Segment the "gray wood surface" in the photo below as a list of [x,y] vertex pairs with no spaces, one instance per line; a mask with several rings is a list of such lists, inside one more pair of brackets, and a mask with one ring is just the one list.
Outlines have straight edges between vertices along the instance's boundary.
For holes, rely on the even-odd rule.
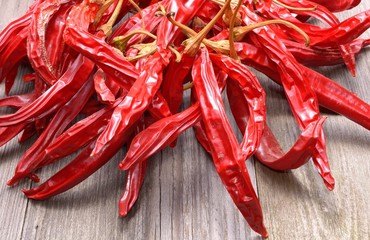
[[[208,155],[197,144],[192,131],[187,131],[179,140],[176,148],[164,150],[151,159],[148,173],[138,201],[131,213],[125,218],[118,217],[118,200],[123,189],[124,173],[117,170],[117,165],[124,155],[122,151],[104,167],[81,184],[67,192],[47,201],[40,202],[27,200],[19,190],[30,187],[30,182],[24,182],[12,188],[6,187],[6,181],[12,176],[16,163],[33,141],[20,144],[15,140],[0,149],[0,239],[137,239],[261,239],[251,231],[237,210],[218,177]],[[370,132],[343,117],[324,111],[328,118],[325,124],[330,162],[337,186],[332,193],[326,190],[312,163],[308,163],[300,169],[282,173],[274,172],[252,160],[248,160],[248,167],[257,189],[264,212],[265,220],[271,239],[370,239],[370,190],[370,184],[368,180],[370,173],[369,150]],[[263,76],[259,76],[267,93],[268,121],[274,132],[286,150],[297,137],[299,132],[280,87],[273,84]],[[365,50],[357,59],[357,77],[353,79],[343,66],[317,69],[322,73],[337,81],[370,103],[370,94],[369,50]],[[33,1],[14,0],[10,1],[0,0],[0,30],[13,19],[22,15]],[[370,9],[370,3],[364,1],[356,9],[338,15],[342,19],[362,10]],[[44,170],[40,174],[44,180],[67,162],[67,160]],[[14,91],[25,91],[23,85]],[[9,110],[1,110],[2,115]]]

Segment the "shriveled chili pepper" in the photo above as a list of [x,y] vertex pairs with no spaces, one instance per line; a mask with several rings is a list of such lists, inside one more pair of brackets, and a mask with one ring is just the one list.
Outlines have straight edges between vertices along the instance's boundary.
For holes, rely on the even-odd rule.
[[4,116],[0,116],[0,126],[8,126],[21,123],[27,123],[42,118],[47,115],[58,110],[62,106],[72,97],[87,80],[94,67],[94,63],[84,57],[80,55],[75,61],[68,71],[64,73],[62,77],[53,85],[42,95],[32,103],[19,109],[16,113]]
[[140,163],[158,151],[169,145],[184,131],[199,121],[201,116],[200,112],[199,103],[196,103],[184,111],[179,113],[160,120],[156,122],[144,130],[140,133],[134,138],[126,155],[124,161],[123,159],[119,166],[121,170],[127,170],[135,165]]
[[42,165],[46,165],[54,162],[72,153],[85,146],[98,137],[104,129],[108,123],[110,119],[114,109],[122,100],[122,98],[118,98],[114,104],[107,106],[75,124],[67,130],[57,138],[45,149],[45,153],[42,160]]
[[[29,33],[27,39],[27,54],[30,62],[32,66],[43,79],[44,80],[51,85],[57,81],[56,66],[52,64],[49,58],[47,48],[48,45],[54,46],[54,47],[52,52],[58,55],[64,48],[58,49],[60,43],[61,35],[56,31],[52,32],[55,34],[51,40],[55,40],[57,44],[51,44],[53,41],[46,43],[46,32],[49,21],[53,18],[54,15],[58,13],[62,15],[66,15],[71,7],[71,5],[75,3],[75,1],[67,0],[58,0],[56,1],[46,1],[38,5],[33,12],[33,16],[30,24]],[[64,29],[64,24],[58,24],[61,33]]]
[[229,75],[230,79],[237,82],[240,86],[243,93],[243,97],[248,101],[249,111],[250,115],[248,124],[246,128],[243,140],[241,144],[241,148],[243,155],[247,158],[251,156],[255,151],[259,144],[265,123],[266,114],[265,97],[265,93],[254,74],[245,66],[237,62],[231,58],[223,55],[216,54],[212,54],[210,57],[213,63],[215,63],[222,70]]
[[186,78],[190,72],[194,59],[194,58],[188,55],[183,55],[180,64],[175,61],[171,61],[164,75],[163,83],[161,89],[163,96],[166,100],[172,113],[176,113],[180,107],[182,103],[183,95],[183,85],[186,80]]
[[63,106],[56,113],[53,118],[50,122],[45,130],[39,137],[35,143],[28,149],[19,162],[15,170],[15,173],[11,180],[6,183],[9,185],[13,185],[18,182],[25,177],[30,173],[34,171],[39,167],[39,163],[42,159],[43,151],[56,137],[58,137],[79,113],[90,97],[93,93],[93,85],[92,78],[86,82],[74,96]]
[[201,54],[195,61],[192,73],[195,91],[200,104],[202,117],[209,142],[213,160],[217,171],[222,181],[238,208],[253,230],[265,237],[268,235],[263,223],[263,219],[261,207],[256,194],[254,190],[239,146],[235,136],[228,122],[224,111],[220,93],[217,86],[217,82],[213,70],[208,54],[207,50],[201,48]]
[[[289,150],[285,153],[276,139],[273,133],[267,125],[265,125],[258,148],[256,150],[255,155],[259,161],[270,168],[279,171],[284,171],[300,167],[309,161],[313,154],[313,150],[319,138],[320,130],[320,126],[322,125],[324,118],[323,118],[316,122],[308,125],[306,129],[301,134],[297,140]],[[239,130],[243,133],[247,127],[250,116],[247,102],[239,85],[232,81],[228,81],[227,86],[227,94],[231,110],[238,126]]]
[[[344,116],[359,124],[365,128],[370,130],[370,105],[363,101],[357,96],[335,82],[312,70],[306,67],[301,66],[301,70],[305,72],[306,77],[309,81],[311,86],[315,86],[313,89],[318,99],[319,104],[324,107]],[[277,83],[281,84],[281,80],[279,75],[273,62],[266,56],[265,52],[251,45],[241,44],[237,45],[238,54],[245,64],[254,67],[265,74]]]
[[98,139],[92,154],[96,154],[100,151],[115,138],[121,138],[125,133],[125,132],[139,117],[148,107],[156,92],[157,92],[162,81],[162,72],[164,68],[169,62],[170,52],[167,52],[167,59],[163,59],[160,53],[156,52],[154,55],[150,56],[148,61],[143,71],[130,89],[127,95],[119,105],[117,106],[107,127]]
[[6,106],[14,108],[20,108],[30,103],[34,100],[35,96],[35,94],[33,93],[26,93],[28,94],[24,94],[18,95],[10,96],[0,99],[0,107],[4,107]]

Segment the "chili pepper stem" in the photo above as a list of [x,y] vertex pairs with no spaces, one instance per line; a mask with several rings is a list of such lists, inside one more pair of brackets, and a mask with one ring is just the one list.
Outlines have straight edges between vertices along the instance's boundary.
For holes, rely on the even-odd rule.
[[139,34],[145,35],[150,37],[155,40],[156,38],[156,36],[149,32],[145,30],[140,29],[138,30],[134,30],[123,36],[114,37],[113,42],[117,48],[123,52],[125,51],[127,43],[134,35]]
[[123,4],[123,0],[118,0],[117,6],[116,7],[112,15],[108,21],[108,22],[103,25],[98,29],[101,30],[105,33],[106,36],[110,36],[112,34],[112,30],[113,26],[116,21],[121,9]]
[[298,8],[287,5],[283,3],[278,0],[271,0],[278,5],[279,5],[289,10],[296,11],[314,11],[318,9],[318,6],[316,5],[310,8]]
[[[216,52],[221,53],[228,55],[230,51],[229,42],[230,41],[224,40],[223,40],[215,42],[205,38],[203,39],[202,40],[203,44],[211,48],[216,51]],[[193,37],[197,35],[197,32],[185,25],[174,20],[172,16],[175,14],[172,12],[166,14],[167,17],[170,22],[181,29],[186,35],[191,36]]]
[[93,24],[93,26],[96,26],[98,24],[102,17],[105,11],[113,4],[115,0],[106,0],[102,5],[96,14]]
[[203,40],[216,23],[223,15],[227,9],[230,5],[231,0],[227,0],[225,4],[212,20],[206,25],[206,27],[201,30],[197,35],[190,38],[184,41],[184,43],[186,46],[184,52],[190,54],[188,55],[193,56],[196,54],[200,47]]
[[305,41],[305,45],[308,46],[310,45],[310,39],[308,35],[301,29],[295,25],[287,21],[279,19],[275,19],[271,20],[267,20],[262,22],[251,24],[247,26],[239,27],[235,28],[234,35],[235,33],[235,39],[237,40],[241,40],[246,34],[254,29],[258,28],[272,24],[281,24],[289,27],[293,29],[299,33],[303,37]]
[[238,61],[240,61],[238,56],[236,52],[234,41],[234,34],[232,34],[234,29],[235,24],[237,19],[237,15],[243,1],[241,0],[239,0],[237,5],[234,11],[230,21],[229,30],[229,41],[230,53],[230,57]]

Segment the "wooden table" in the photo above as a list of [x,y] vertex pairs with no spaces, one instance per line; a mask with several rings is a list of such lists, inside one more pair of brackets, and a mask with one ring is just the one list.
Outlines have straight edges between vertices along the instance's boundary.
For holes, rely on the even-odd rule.
[[[94,239],[261,239],[251,231],[233,203],[217,175],[208,155],[200,148],[191,130],[182,135],[175,149],[166,149],[151,159],[149,172],[147,176],[138,202],[127,218],[119,218],[117,203],[123,188],[124,180],[124,173],[117,170],[117,165],[124,155],[122,151],[104,167],[77,187],[59,196],[44,202],[31,201],[24,197],[20,190],[34,185],[26,181],[12,188],[6,187],[6,182],[12,175],[17,162],[33,141],[20,144],[15,140],[0,149],[0,239],[61,239],[65,240]],[[370,169],[370,132],[345,118],[323,110],[324,115],[328,116],[325,126],[328,144],[327,149],[333,173],[336,180],[336,189],[330,193],[325,187],[311,162],[299,169],[283,173],[274,172],[251,159],[247,163],[261,202],[265,216],[265,222],[270,234],[270,239],[352,239],[370,239],[370,185],[369,181]],[[282,92],[281,88],[259,75],[267,94],[268,122],[286,150],[297,137],[299,132]],[[317,69],[327,76],[337,81],[370,103],[370,52],[366,49],[357,59],[357,78],[352,78],[344,66]],[[1,29],[12,19],[22,15],[33,0],[0,0],[1,17],[0,22]],[[364,1],[356,9],[337,15],[342,19],[362,10],[370,9],[369,1]],[[68,162],[63,161],[55,166],[44,169],[40,175],[45,179]]]

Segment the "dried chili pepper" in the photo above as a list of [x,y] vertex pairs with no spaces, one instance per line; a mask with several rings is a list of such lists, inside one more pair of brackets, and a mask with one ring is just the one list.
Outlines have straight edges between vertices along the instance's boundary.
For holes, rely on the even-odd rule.
[[207,50],[201,48],[201,55],[195,60],[192,73],[196,95],[199,101],[205,129],[213,159],[216,169],[219,174],[222,181],[238,208],[253,230],[267,238],[267,232],[263,224],[263,219],[261,207],[256,194],[251,183],[247,169],[240,149],[235,136],[231,128],[223,111],[223,106],[220,94],[218,90],[217,83],[209,57]]

